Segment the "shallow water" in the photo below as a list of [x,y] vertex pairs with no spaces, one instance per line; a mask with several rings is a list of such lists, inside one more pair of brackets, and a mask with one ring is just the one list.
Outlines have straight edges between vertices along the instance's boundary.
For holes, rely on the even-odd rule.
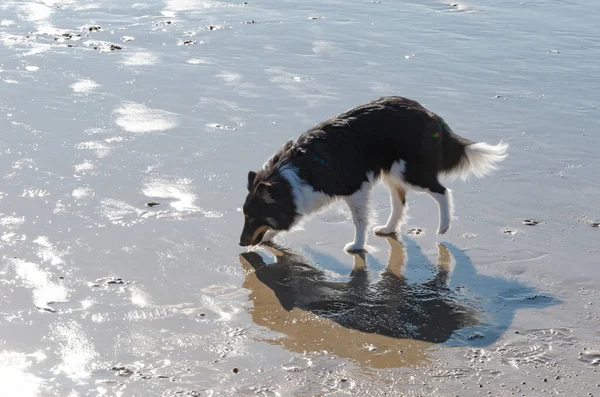
[[[141,2],[101,0],[5,1],[0,4],[0,255],[0,394],[26,396],[383,395],[597,395],[600,364],[598,230],[600,148],[597,65],[600,58],[600,11],[592,1],[495,1],[460,3],[395,1],[239,2],[176,0]],[[510,143],[510,158],[488,179],[446,184],[454,190],[456,218],[449,233],[439,240],[433,233],[438,221],[434,201],[417,194],[408,195],[411,216],[398,240],[371,237],[367,256],[346,255],[341,249],[353,233],[346,208],[336,206],[279,240],[279,248],[246,254],[237,246],[247,170],[258,168],[281,144],[317,122],[381,95],[401,95],[416,99],[440,115],[460,134],[478,141]],[[378,220],[385,220],[389,206],[384,189],[377,190],[374,200]],[[541,221],[536,227],[522,224],[527,218]]]

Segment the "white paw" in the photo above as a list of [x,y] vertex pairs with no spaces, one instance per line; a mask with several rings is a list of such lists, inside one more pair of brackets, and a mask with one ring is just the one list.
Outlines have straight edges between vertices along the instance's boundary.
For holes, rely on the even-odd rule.
[[374,234],[383,236],[396,234],[396,229],[391,227],[385,226],[378,226],[373,229]]
[[344,248],[346,251],[351,252],[356,252],[364,250],[364,243],[360,244],[361,243],[352,242],[347,244],[346,245]]
[[449,229],[450,227],[448,226],[444,228],[441,228],[443,227],[438,228],[437,234],[442,235],[446,233]]

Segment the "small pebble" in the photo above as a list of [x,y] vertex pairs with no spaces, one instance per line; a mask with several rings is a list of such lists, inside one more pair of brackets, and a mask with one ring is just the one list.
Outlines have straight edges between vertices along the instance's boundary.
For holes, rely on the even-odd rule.
[[239,369],[238,368],[234,368],[233,371],[233,373],[237,374],[239,371]]
[[484,338],[484,334],[480,332],[475,332],[473,333],[466,338],[469,340],[481,339]]
[[58,312],[54,309],[49,307],[45,307],[35,306],[37,309],[43,311],[51,313],[55,313]]
[[541,222],[534,219],[526,219],[528,220],[524,220],[523,223],[525,225],[534,226],[539,224]]
[[106,284],[124,284],[124,281],[122,279],[118,278],[116,279],[111,279],[106,281]]
[[133,373],[134,372],[130,369],[123,366],[114,366],[109,370],[115,371],[115,375],[123,377],[127,377],[132,375]]

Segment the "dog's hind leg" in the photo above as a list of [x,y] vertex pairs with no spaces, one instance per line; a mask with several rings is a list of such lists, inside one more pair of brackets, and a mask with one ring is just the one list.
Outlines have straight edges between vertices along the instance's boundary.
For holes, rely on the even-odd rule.
[[437,174],[428,170],[424,170],[420,167],[407,167],[406,181],[410,187],[416,190],[422,191],[426,193],[435,200],[438,205],[439,211],[439,222],[437,234],[445,234],[450,227],[450,223],[452,216],[452,200],[451,191],[440,184]]
[[450,223],[452,216],[452,195],[451,190],[447,189],[438,182],[436,186],[431,187],[426,190],[426,193],[435,200],[438,205],[439,211],[439,224],[437,234],[445,234],[450,227]]
[[390,194],[390,198],[391,212],[385,226],[379,226],[374,228],[374,234],[383,236],[395,234],[404,217],[406,206],[406,190],[392,181],[384,180]]
[[368,204],[371,187],[370,185],[368,186],[364,186],[352,195],[345,197],[345,200],[349,207],[352,214],[352,217],[355,228],[355,234],[354,241],[345,246],[345,250],[353,252],[362,251],[366,243],[367,233],[369,218]]

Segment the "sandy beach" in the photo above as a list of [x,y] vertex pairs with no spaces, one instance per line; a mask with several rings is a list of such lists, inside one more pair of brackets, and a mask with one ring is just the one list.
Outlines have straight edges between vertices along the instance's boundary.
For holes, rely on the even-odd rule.
[[[0,395],[25,397],[130,396],[600,396],[600,127],[598,63],[600,59],[600,9],[590,0],[520,2],[516,1],[296,1],[228,2],[204,0],[7,0],[0,2],[0,350]],[[386,94],[413,98],[444,118],[457,133],[475,141],[510,144],[509,157],[489,178],[445,183],[454,193],[455,217],[447,235],[436,236],[438,217],[435,201],[412,191],[407,197],[410,217],[396,238],[370,237],[366,255],[343,252],[354,231],[347,208],[338,204],[277,239],[277,245],[247,250],[238,246],[248,170],[256,170],[285,142],[325,119]],[[375,218],[384,222],[389,212],[387,192],[379,185],[373,197]]]

